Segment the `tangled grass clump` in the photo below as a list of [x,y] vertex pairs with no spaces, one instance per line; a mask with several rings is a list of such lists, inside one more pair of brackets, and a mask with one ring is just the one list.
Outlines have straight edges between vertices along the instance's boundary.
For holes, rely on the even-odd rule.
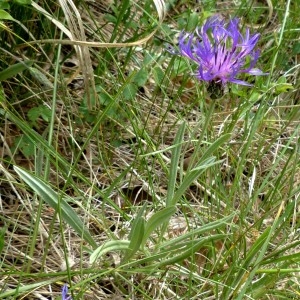
[[[0,7],[2,19],[0,57],[0,115],[0,274],[0,299],[193,299],[296,299],[299,282],[299,186],[300,178],[299,155],[299,78],[297,30],[299,5],[295,2],[279,3],[274,8],[271,3],[226,3],[226,13],[220,17],[220,2],[173,2],[166,7],[163,0],[138,2],[120,1],[76,2],[61,0],[56,2],[9,1]],[[171,45],[171,52],[179,55],[170,55],[165,44]],[[186,57],[197,64],[188,64]]]

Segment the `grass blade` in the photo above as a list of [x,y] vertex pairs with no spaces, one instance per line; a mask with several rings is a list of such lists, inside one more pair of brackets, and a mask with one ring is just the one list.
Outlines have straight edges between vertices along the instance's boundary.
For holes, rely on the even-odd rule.
[[144,218],[140,216],[135,221],[132,227],[132,229],[130,233],[130,239],[129,248],[125,256],[122,260],[122,263],[125,263],[139,250],[143,240],[145,229],[145,222]]
[[3,81],[13,77],[25,70],[29,68],[33,63],[33,61],[26,61],[24,62],[20,62],[13,65],[0,72],[0,81]]
[[177,145],[177,147],[174,147],[172,153],[171,164],[169,176],[168,193],[167,191],[166,207],[173,206],[177,203],[174,200],[175,187],[176,183],[177,171],[178,166],[181,153],[182,145],[185,129],[185,122],[183,122],[179,128],[174,141],[174,145]]
[[57,193],[44,182],[40,179],[20,168],[15,166],[14,168],[17,173],[40,197],[50,206],[57,211],[60,204],[62,218],[86,241],[94,248],[98,247],[96,243],[82,221],[68,203],[63,199],[61,199],[59,204],[59,197]]
[[96,261],[98,259],[105,254],[112,251],[121,251],[128,250],[130,242],[125,240],[112,240],[114,241],[109,241],[105,243],[99,247],[91,254],[90,259],[90,264],[94,264]]
[[169,220],[174,213],[175,215],[176,209],[173,205],[172,207],[167,207],[157,212],[152,216],[151,217],[146,224],[145,232],[142,244],[144,246],[147,240],[153,231],[160,226]]

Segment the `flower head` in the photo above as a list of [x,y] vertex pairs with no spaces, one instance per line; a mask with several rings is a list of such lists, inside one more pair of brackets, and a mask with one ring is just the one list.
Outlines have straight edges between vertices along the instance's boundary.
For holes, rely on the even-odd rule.
[[205,24],[193,33],[181,32],[179,39],[179,51],[170,48],[171,53],[187,57],[197,63],[198,69],[195,74],[198,79],[210,82],[215,82],[225,84],[229,82],[250,86],[250,84],[237,78],[240,73],[247,73],[253,75],[266,75],[262,71],[254,67],[259,56],[259,51],[254,49],[260,37],[259,33],[251,35],[248,27],[243,36],[238,26],[239,22],[238,18],[231,19],[227,24],[219,15],[215,15],[207,20]]
[[65,284],[62,289],[62,300],[72,300],[72,297],[68,295],[68,288],[66,284]]

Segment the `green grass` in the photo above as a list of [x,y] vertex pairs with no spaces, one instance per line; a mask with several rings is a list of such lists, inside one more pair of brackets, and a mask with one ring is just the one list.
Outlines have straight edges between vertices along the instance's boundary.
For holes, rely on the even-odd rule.
[[[300,181],[299,64],[299,4],[295,1],[273,3],[257,1],[224,2],[220,1],[168,1],[165,8],[163,1],[124,1],[77,1],[73,7],[63,1],[44,3],[10,1],[0,5],[2,24],[0,28],[0,212],[0,299],[61,299],[61,287],[66,283],[74,299],[300,299],[299,185]],[[178,32],[184,29],[191,31],[208,17],[220,11],[226,18],[238,16],[244,25],[261,33],[258,67],[270,75],[254,78],[254,88],[229,84],[223,96],[212,100],[205,84],[191,76],[193,65],[185,59],[173,56],[166,51],[166,43],[176,44]]]

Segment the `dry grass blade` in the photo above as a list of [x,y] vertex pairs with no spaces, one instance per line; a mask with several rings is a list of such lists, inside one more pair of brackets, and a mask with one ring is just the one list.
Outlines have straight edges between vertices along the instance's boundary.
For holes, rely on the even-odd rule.
[[[39,12],[47,18],[66,35],[67,35],[68,38],[72,39],[72,33],[66,28],[64,24],[63,24],[59,21],[56,19],[49,13],[43,8],[41,6],[34,2],[32,2],[31,5]],[[31,43],[40,43],[37,41],[35,41]]]
[[[72,0],[59,0],[60,3],[70,30],[71,34],[71,40],[79,40],[86,41],[86,37],[84,28],[80,13],[75,5]],[[79,46],[75,45],[74,47],[76,51],[79,61],[81,70],[82,70],[85,87],[86,95],[90,98],[90,87],[93,92],[93,96],[96,100],[97,95],[95,87],[95,84],[93,72],[92,62],[88,46],[81,45]],[[91,100],[88,99],[89,105]]]
[[[158,24],[155,30],[153,30],[150,34],[143,38],[133,42],[123,43],[110,43],[94,42],[90,42],[83,40],[74,40],[73,36],[70,30],[67,29],[62,23],[55,19],[51,15],[51,21],[65,33],[70,39],[70,40],[51,39],[37,40],[29,42],[27,44],[46,43],[58,44],[67,45],[74,45],[91,47],[96,48],[114,48],[131,47],[138,46],[144,44],[153,37],[159,27],[162,23],[165,17],[166,9],[165,4],[163,0],[153,0],[154,4],[159,17]],[[41,12],[47,17],[49,18],[50,16],[46,11],[33,2],[32,5]]]

